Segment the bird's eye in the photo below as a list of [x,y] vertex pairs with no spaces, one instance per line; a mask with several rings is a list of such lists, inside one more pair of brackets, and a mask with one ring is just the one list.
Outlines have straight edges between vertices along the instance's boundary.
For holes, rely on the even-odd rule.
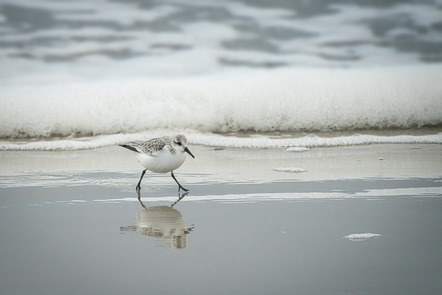
[[183,144],[180,142],[176,142],[177,145],[181,146]]

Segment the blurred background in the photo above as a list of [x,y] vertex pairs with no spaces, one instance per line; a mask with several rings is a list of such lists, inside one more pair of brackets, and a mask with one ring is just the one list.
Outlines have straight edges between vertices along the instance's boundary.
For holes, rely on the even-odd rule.
[[[311,66],[340,67],[377,64],[381,65],[423,62],[442,62],[442,2],[437,0],[396,0],[381,1],[315,0],[240,0],[228,1],[198,0],[191,1],[171,0],[160,1],[138,0],[51,1],[29,0],[8,1],[2,0],[0,8],[1,38],[0,44],[2,63],[33,64],[40,62],[77,66],[93,63],[121,63],[137,60],[144,65],[136,69],[148,73],[159,71],[163,74],[170,74],[212,71],[224,67],[246,66],[250,67],[269,68],[289,66]],[[8,71],[2,66],[2,76],[8,75]]]

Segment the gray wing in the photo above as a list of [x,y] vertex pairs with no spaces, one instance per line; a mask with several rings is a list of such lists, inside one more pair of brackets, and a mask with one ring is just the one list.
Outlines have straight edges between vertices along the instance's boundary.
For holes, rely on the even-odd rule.
[[159,138],[154,138],[147,141],[143,143],[137,142],[131,142],[130,145],[137,149],[138,152],[148,154],[153,154],[164,148],[165,145],[170,144],[171,140],[167,137],[163,137]]

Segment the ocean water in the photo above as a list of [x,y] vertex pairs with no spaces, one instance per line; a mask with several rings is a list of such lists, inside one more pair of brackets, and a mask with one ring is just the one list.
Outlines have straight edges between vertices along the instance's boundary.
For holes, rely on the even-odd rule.
[[96,1],[0,0],[0,150],[50,150],[89,149],[179,132],[188,135],[191,144],[237,147],[304,147],[386,143],[442,143],[442,0],[401,1],[353,1],[341,0],[281,1],[245,0],[223,1],[200,0],[192,1],[102,0]]

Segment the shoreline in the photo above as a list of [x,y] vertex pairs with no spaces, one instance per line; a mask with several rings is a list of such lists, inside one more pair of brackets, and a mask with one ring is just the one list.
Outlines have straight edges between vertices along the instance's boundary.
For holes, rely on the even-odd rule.
[[[291,151],[284,148],[262,149],[215,148],[204,146],[189,146],[197,158],[188,157],[183,166],[176,170],[177,177],[189,184],[198,183],[236,182],[255,183],[290,180],[297,181],[320,181],[345,179],[386,178],[396,179],[407,178],[442,178],[442,152],[439,144],[384,144],[380,145],[365,145],[319,148]],[[133,153],[116,146],[90,150],[68,151],[14,151],[0,152],[0,187],[11,187],[23,185],[45,186],[45,184],[52,186],[62,186],[81,183],[106,185],[106,177],[113,182],[112,187],[124,187],[131,182],[136,182],[142,170]],[[170,184],[168,175],[147,173],[147,177],[156,181],[151,182],[155,187]],[[98,177],[97,181],[92,177]]]
[[[189,130],[185,132],[190,144],[204,147],[215,148],[265,149],[280,148],[311,148],[334,147],[348,147],[360,145],[387,144],[442,144],[442,130],[440,126],[403,129],[366,129],[346,131],[314,132],[287,132],[257,133],[239,132],[217,133],[205,133]],[[92,150],[100,148],[107,148],[133,141],[143,141],[147,139],[167,135],[171,136],[177,133],[168,130],[158,130],[154,132],[106,134],[91,136],[79,136],[32,138],[0,139],[0,151],[63,151]]]

